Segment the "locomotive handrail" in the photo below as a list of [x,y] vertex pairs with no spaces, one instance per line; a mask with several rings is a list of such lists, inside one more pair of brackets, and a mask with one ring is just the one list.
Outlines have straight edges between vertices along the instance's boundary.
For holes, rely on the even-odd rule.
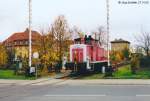
[[89,62],[92,63],[98,63],[107,62],[109,61],[105,60],[103,61],[99,61]]

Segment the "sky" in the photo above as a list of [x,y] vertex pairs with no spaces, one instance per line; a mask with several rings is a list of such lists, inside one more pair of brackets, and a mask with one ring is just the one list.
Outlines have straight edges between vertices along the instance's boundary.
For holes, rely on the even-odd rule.
[[[38,32],[41,28],[45,28],[47,27],[53,23],[57,16],[61,15],[65,16],[68,22],[68,23],[71,27],[76,26],[77,26],[82,29],[83,32],[89,33],[96,30],[99,26],[102,26],[106,27],[106,0],[32,0],[32,26],[33,30],[37,30]],[[121,38],[129,41],[133,44],[137,43],[135,42],[135,36],[140,35],[141,32],[150,32],[150,0],[139,0],[143,2],[146,1],[149,3],[132,4],[132,3],[125,4],[123,3],[118,3],[119,1],[123,2],[130,1],[140,1],[138,0],[109,0],[110,2],[110,40],[112,40]],[[0,42],[4,40],[14,33],[17,32],[21,32],[25,30],[28,26],[28,0],[1,0],[0,5]]]

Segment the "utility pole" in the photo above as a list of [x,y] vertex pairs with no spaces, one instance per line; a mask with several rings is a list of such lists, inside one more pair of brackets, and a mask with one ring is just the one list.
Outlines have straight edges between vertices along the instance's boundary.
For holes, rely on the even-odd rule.
[[108,62],[108,68],[110,65],[110,61],[109,48],[109,18],[110,20],[109,15],[109,0],[106,0],[106,4],[107,14],[107,52],[108,50],[107,54]]
[[29,0],[29,68],[31,68],[32,64],[32,33],[31,29],[32,17],[32,9],[31,4],[32,6],[32,0]]

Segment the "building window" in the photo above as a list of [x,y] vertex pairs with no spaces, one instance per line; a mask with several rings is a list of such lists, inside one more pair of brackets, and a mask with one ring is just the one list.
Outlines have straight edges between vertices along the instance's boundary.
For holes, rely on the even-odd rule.
[[22,41],[20,41],[20,45],[22,45]]
[[28,41],[25,41],[25,45],[28,45]]
[[14,45],[17,45],[17,42],[15,40]]

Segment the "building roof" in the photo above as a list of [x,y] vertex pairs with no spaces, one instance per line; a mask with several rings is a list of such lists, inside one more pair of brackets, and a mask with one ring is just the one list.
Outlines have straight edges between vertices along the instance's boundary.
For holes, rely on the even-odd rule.
[[130,42],[122,39],[120,38],[121,39],[116,39],[113,41],[110,42],[112,43],[126,43],[130,44]]
[[[29,29],[28,28],[23,32],[19,32],[15,33],[5,40],[4,43],[7,42],[11,42],[21,40],[28,40],[29,38]],[[34,40],[41,36],[40,33],[39,33],[36,31],[32,31],[32,40]]]

